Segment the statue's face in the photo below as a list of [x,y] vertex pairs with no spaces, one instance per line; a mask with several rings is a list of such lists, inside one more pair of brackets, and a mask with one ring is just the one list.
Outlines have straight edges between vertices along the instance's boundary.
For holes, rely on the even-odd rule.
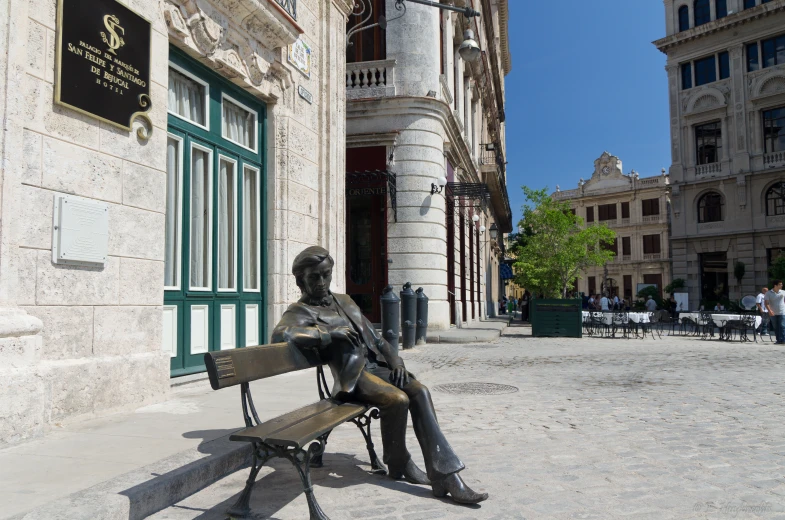
[[303,275],[303,290],[310,298],[323,298],[328,296],[332,277],[332,266],[330,260],[326,259],[316,266],[306,268]]

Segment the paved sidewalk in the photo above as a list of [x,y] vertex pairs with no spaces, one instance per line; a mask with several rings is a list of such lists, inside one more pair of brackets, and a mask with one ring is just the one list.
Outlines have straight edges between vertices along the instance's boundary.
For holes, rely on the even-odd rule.
[[[329,438],[324,468],[313,471],[316,498],[332,520],[365,518],[405,520],[455,519],[592,518],[602,519],[785,518],[785,404],[783,398],[785,350],[773,344],[741,344],[686,338],[634,340],[531,338],[529,328],[512,326],[495,342],[466,345],[435,344],[402,352],[408,368],[430,387],[444,432],[468,468],[463,474],[470,485],[492,496],[480,506],[465,507],[434,498],[427,487],[397,482],[371,474],[362,438],[353,425],[343,425]],[[213,392],[204,381],[177,388],[170,401],[126,414],[73,425],[37,441],[0,451],[0,516],[29,520],[118,519],[139,518],[152,511],[154,520],[221,520],[242,488],[248,471],[240,469],[248,450],[226,441],[227,434],[241,426],[237,389]],[[258,519],[300,520],[308,515],[297,475],[287,461],[275,461],[261,472],[251,503]],[[283,376],[251,385],[263,420],[316,400],[313,370]],[[505,394],[455,393],[448,383],[494,383],[514,387]],[[411,426],[407,438],[416,461],[422,461]],[[198,492],[204,478],[215,482]],[[374,423],[374,435],[378,445],[378,425]]]
[[[82,492],[69,501],[72,514],[69,518],[90,518],[90,508],[99,507],[108,495],[114,495],[133,488],[141,495],[104,506],[114,511],[131,510],[134,500],[150,501],[149,490],[140,490],[139,485],[162,486],[148,476],[152,473],[160,474],[191,464],[195,473],[207,470],[210,478],[217,479],[242,464],[247,454],[241,443],[228,442],[228,434],[242,427],[239,390],[233,388],[213,393],[205,374],[173,379],[173,391],[170,401],[138,409],[133,413],[118,414],[59,427],[45,436],[25,443],[0,450],[0,520],[35,509],[56,499]],[[254,383],[253,394],[270,396],[259,409],[263,419],[271,418],[318,399],[314,370],[285,374],[273,380]],[[428,343],[442,342],[473,343],[498,339],[508,320],[493,320],[465,328],[438,332]],[[50,511],[42,510],[39,516],[28,516],[49,520]],[[425,346],[405,352],[404,358],[411,352],[429,348]],[[172,474],[168,480],[184,477]],[[166,498],[168,490],[157,494]]]

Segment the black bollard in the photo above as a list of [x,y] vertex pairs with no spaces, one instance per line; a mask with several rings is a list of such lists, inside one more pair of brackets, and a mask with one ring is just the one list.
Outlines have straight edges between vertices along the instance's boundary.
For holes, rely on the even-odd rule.
[[429,299],[424,293],[424,289],[421,287],[416,290],[417,313],[416,332],[415,341],[417,346],[426,344],[426,340],[428,323],[428,305]]
[[393,348],[396,354],[398,354],[400,326],[400,299],[395,294],[392,286],[389,285],[384,288],[383,293],[380,299],[382,312],[381,321],[382,332],[384,338]]
[[410,282],[405,282],[403,289],[400,293],[401,307],[401,322],[402,344],[402,349],[412,349],[415,345],[415,340],[417,313],[416,296],[412,290]]

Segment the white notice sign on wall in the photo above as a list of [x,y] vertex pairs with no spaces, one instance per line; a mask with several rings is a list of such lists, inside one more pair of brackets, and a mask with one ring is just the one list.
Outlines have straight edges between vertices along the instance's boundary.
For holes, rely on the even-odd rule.
[[288,61],[304,74],[308,77],[310,77],[311,69],[311,50],[309,46],[300,39],[299,39],[292,44],[288,46]]

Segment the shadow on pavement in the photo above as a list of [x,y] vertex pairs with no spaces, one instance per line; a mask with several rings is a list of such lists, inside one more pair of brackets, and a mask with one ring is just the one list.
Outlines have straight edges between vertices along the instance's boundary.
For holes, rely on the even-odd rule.
[[[430,486],[420,486],[393,480],[385,476],[375,475],[359,466],[370,466],[369,462],[359,459],[354,455],[339,453],[324,453],[324,468],[311,468],[311,477],[315,490],[315,497],[326,514],[330,516],[330,510],[338,507],[344,509],[351,504],[368,507],[368,500],[354,501],[344,494],[338,495],[346,498],[346,502],[339,505],[326,501],[319,488],[344,489],[363,484],[370,484],[388,489],[410,494],[416,497],[434,499]],[[273,472],[258,478],[253,491],[250,504],[253,518],[263,519],[276,518],[275,514],[303,494],[301,481],[293,465],[285,459],[271,459],[264,468],[272,468]],[[235,503],[239,496],[245,481],[237,479],[234,484],[236,493],[229,498],[212,506],[207,510],[186,505],[178,505],[174,508],[204,512],[194,518],[200,520],[222,520],[226,518],[226,511]],[[242,469],[244,477],[248,473]]]

